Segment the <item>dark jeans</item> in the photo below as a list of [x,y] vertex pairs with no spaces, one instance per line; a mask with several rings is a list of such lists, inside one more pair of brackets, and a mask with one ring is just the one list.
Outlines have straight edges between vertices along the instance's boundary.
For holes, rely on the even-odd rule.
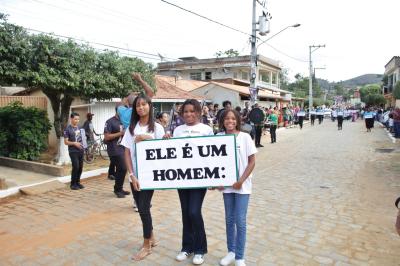
[[109,177],[111,175],[115,177],[116,171],[115,167],[116,169],[116,167],[112,160],[110,160],[109,169],[108,168],[108,173]]
[[150,213],[151,200],[154,193],[154,190],[147,190],[135,191],[133,187],[132,183],[130,183],[131,188],[134,199],[137,205],[138,211],[142,222],[143,232],[143,238],[146,239],[150,239],[153,230],[151,212]]
[[338,116],[337,118],[338,122],[338,129],[342,129],[343,119],[343,117],[342,116]]
[[178,192],[181,205],[182,217],[183,228],[182,239],[182,247],[181,251],[190,253],[194,252],[194,254],[203,254],[207,253],[207,242],[204,224],[202,215],[201,210],[203,201],[207,190],[205,189],[178,189]]
[[318,117],[319,124],[321,124],[323,120],[323,116],[321,115],[316,116]]
[[264,127],[260,126],[255,126],[255,143],[256,145],[260,145],[261,138],[262,132],[262,128]]
[[311,115],[310,117],[311,121],[311,125],[314,125],[315,119],[315,115]]
[[303,126],[303,124],[304,117],[303,116],[299,116],[298,119],[299,124],[300,128],[301,130]]
[[115,179],[114,192],[118,192],[123,190],[123,185],[125,177],[127,171],[123,154],[119,155],[113,156],[110,156],[110,160],[115,166],[116,171],[115,172]]
[[394,129],[395,138],[400,138],[400,121],[394,121],[393,127]]
[[69,155],[71,159],[72,166],[71,177],[71,185],[75,185],[80,183],[80,178],[82,173],[83,163],[83,151],[81,152],[70,152]]
[[277,125],[272,125],[271,124],[270,129],[271,143],[276,142],[276,133]]

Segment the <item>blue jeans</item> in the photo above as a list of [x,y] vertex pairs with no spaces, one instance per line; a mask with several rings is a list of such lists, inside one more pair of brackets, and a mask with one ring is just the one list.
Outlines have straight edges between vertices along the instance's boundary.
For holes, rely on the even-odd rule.
[[239,260],[244,258],[244,254],[246,238],[246,220],[249,198],[250,194],[226,193],[223,194],[225,209],[226,231],[227,238],[227,242],[228,252],[235,252],[235,259]]

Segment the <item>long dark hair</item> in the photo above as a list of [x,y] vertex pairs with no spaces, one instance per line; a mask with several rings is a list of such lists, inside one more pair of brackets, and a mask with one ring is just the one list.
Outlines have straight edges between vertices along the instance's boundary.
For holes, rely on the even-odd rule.
[[149,115],[148,128],[148,132],[154,132],[155,124],[155,122],[153,114],[153,105],[151,99],[147,96],[143,94],[139,94],[134,100],[132,106],[132,113],[130,121],[129,131],[133,136],[134,134],[134,127],[135,129],[137,123],[140,121],[140,117],[138,113],[137,114],[136,106],[139,100],[143,99],[149,106]]
[[221,130],[226,131],[226,129],[224,125],[224,121],[226,117],[229,113],[233,113],[235,117],[236,123],[236,130],[241,131],[241,119],[240,115],[236,110],[232,109],[229,109],[222,112],[221,117],[219,121],[219,129],[223,129]]

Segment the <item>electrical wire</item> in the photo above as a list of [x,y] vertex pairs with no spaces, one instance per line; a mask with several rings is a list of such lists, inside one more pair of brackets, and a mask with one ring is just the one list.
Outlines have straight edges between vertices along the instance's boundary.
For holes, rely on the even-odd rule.
[[267,43],[265,43],[266,45],[270,47],[277,52],[283,55],[285,55],[285,56],[297,61],[302,62],[309,62],[308,60],[300,59],[287,54],[287,53],[281,51],[271,45]]
[[202,15],[190,10],[184,8],[173,3],[169,2],[165,0],[160,0],[165,3],[173,6],[184,11],[192,14],[219,25],[237,32],[250,36],[253,36],[250,34],[245,32],[234,28],[230,26],[224,24],[215,20]]
[[[76,38],[69,36],[61,35],[53,33],[50,33],[34,29],[29,28],[25,28],[26,30],[54,36],[62,38],[70,39],[81,42],[98,45],[111,48],[129,52],[137,53],[146,55],[151,56],[155,56],[153,57],[159,58],[159,55],[141,51],[124,48],[112,45],[95,42],[88,41],[81,39]],[[178,59],[166,57],[165,58],[177,61]],[[137,56],[140,57],[145,57],[143,56]]]

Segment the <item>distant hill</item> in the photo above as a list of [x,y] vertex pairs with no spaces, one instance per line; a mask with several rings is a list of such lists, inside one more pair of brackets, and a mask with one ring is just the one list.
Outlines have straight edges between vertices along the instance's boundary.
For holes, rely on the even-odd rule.
[[363,86],[369,84],[380,84],[382,80],[383,76],[382,74],[366,74],[348,80],[336,82],[330,82],[326,80],[322,79],[317,79],[318,83],[324,90],[328,90],[329,88],[334,86],[335,84],[339,84],[346,88],[353,88]]
[[369,84],[380,84],[382,80],[383,76],[382,74],[365,74],[345,81],[337,82],[347,88],[353,88],[359,86],[363,86]]

